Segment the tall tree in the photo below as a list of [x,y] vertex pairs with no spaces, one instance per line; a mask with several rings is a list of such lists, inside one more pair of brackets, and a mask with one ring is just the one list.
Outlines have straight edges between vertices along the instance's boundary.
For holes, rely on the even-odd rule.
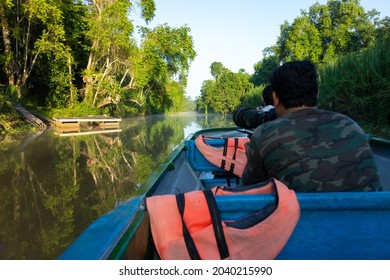
[[210,67],[211,73],[216,80],[207,80],[202,83],[201,94],[197,102],[198,108],[204,108],[206,113],[208,112],[208,108],[210,108],[215,112],[225,114],[234,110],[240,103],[240,99],[244,93],[253,88],[253,84],[249,81],[250,75],[241,70],[237,73],[235,73],[226,68],[219,62],[213,62]]
[[266,84],[268,84],[270,80],[270,78],[274,70],[279,66],[278,62],[278,58],[274,55],[268,56],[264,53],[264,58],[260,61],[255,64],[254,67],[254,73],[250,79],[250,81],[255,85],[253,86],[258,86]]
[[211,80],[206,80],[202,83],[201,92],[201,93],[197,100],[197,110],[204,109],[205,114],[208,114],[209,108],[212,105],[213,101],[213,95],[217,94],[215,88],[216,88],[215,81]]
[[319,62],[322,50],[321,45],[321,40],[319,32],[314,25],[310,22],[308,17],[305,16],[296,18],[292,24],[285,42],[287,51],[289,49],[289,56],[285,57],[285,61],[300,60],[309,60],[315,63]]
[[220,62],[213,62],[210,67],[210,72],[211,74],[217,82],[219,81],[223,73],[224,69],[224,67],[222,63]]
[[8,18],[7,13],[8,15],[10,10],[14,5],[11,0],[0,0],[0,16],[2,32],[3,44],[3,48],[4,52],[1,56],[1,60],[3,65],[3,69],[8,79],[8,83],[13,86],[15,82],[14,79],[14,74],[18,72],[18,65],[13,54],[12,46],[11,41],[11,27]]
[[378,26],[378,27],[376,30],[376,37],[379,38],[384,38],[389,36],[390,34],[390,17],[388,16],[386,16],[386,17],[380,20],[377,20]]
[[[187,78],[190,65],[196,55],[193,45],[193,40],[190,34],[190,28],[186,26],[178,28],[172,28],[165,24],[157,26],[153,29],[145,28],[141,28],[141,43],[139,48],[133,49],[133,52],[129,58],[129,70],[122,79],[126,86],[122,87],[123,93],[123,98],[141,107],[148,105],[152,111],[163,112],[172,110],[171,106],[177,108],[181,106],[174,102],[184,102],[184,89],[187,83]],[[171,85],[175,89],[170,94],[168,91]],[[182,97],[174,98],[173,93],[174,92]],[[177,87],[182,87],[179,91]]]
[[5,75],[7,75],[10,88],[15,91],[18,98],[22,97],[26,83],[38,61],[43,55],[50,56],[58,60],[65,61],[65,64],[70,63],[72,59],[69,49],[66,45],[65,34],[63,22],[63,14],[61,9],[62,1],[48,0],[0,0],[0,15],[3,38],[4,54],[2,57],[2,62]]
[[378,13],[374,10],[366,12],[360,4],[360,0],[328,0],[327,5],[322,5],[317,2],[309,8],[309,12],[302,10],[300,16],[294,19],[292,23],[285,22],[281,27],[279,36],[276,45],[272,47],[273,54],[282,62],[298,59],[308,59],[315,63],[325,63],[334,59],[339,55],[361,51],[373,45],[377,34],[376,29],[380,23],[378,20]]
[[[88,104],[95,107],[101,107],[118,102],[122,100],[136,104],[142,110],[147,110],[147,106],[153,111],[167,111],[173,104],[171,96],[166,95],[166,88],[171,80],[176,81],[185,89],[190,65],[196,54],[193,48],[193,42],[189,27],[172,28],[165,24],[151,29],[144,27],[140,27],[141,40],[138,44],[132,37],[134,30],[132,22],[128,17],[128,13],[137,2],[142,11],[142,15],[146,22],[150,21],[154,15],[155,5],[153,0],[143,0],[139,2],[125,0],[109,1],[95,1],[89,1],[91,7],[90,26],[90,35],[92,46],[87,66],[84,73],[85,91],[84,101]],[[180,95],[184,91],[180,90],[175,92]],[[173,99],[179,101],[178,97]]]
[[[109,0],[88,0],[88,4],[91,9],[89,21],[89,37],[92,44],[86,69],[84,73],[85,91],[84,101],[89,105],[99,107],[116,102],[120,101],[120,84],[116,81],[118,74],[127,72],[129,67],[128,60],[131,50],[136,44],[130,39],[134,28],[132,23],[128,16],[134,1],[124,0],[119,0],[115,1]],[[139,2],[142,10],[142,15],[147,22],[153,18],[155,9],[154,0],[144,0]]]

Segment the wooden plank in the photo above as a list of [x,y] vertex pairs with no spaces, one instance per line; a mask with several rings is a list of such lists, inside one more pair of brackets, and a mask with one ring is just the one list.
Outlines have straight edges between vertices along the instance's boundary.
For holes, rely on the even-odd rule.
[[[119,129],[119,123],[121,120],[120,118],[106,117],[98,116],[100,117],[54,117],[55,124],[58,129],[57,131],[57,135],[64,136],[72,136],[85,135],[105,133],[115,132],[119,132],[123,131]],[[91,130],[84,130],[88,127],[94,126],[93,127],[97,126],[101,128],[100,130],[95,129]],[[80,129],[83,125],[84,129]]]
[[106,130],[99,130],[81,131],[77,132],[73,131],[68,131],[70,132],[65,131],[59,132],[55,132],[55,134],[61,136],[61,137],[66,136],[78,136],[85,135],[102,134],[107,133],[122,132],[122,129],[110,129]]
[[57,127],[66,128],[78,128],[80,127],[80,123],[78,122],[64,122],[66,123],[60,122],[56,120],[55,123],[55,124]]
[[114,128],[119,127],[119,122],[97,122],[97,123],[100,127],[107,128]]
[[53,119],[58,122],[62,123],[75,122],[120,122],[121,120],[120,118],[108,117],[54,117]]

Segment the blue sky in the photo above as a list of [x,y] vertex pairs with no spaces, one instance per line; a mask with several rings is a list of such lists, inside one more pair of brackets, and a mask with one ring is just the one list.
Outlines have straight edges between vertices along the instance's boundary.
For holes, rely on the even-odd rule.
[[[308,10],[310,6],[314,4],[317,0],[273,0],[269,1],[257,0],[156,0],[156,15],[148,27],[153,27],[159,24],[167,23],[170,27],[179,27],[185,25],[190,27],[197,56],[191,65],[186,92],[193,99],[199,95],[201,86],[204,80],[211,79],[210,68],[211,62],[220,62],[227,68],[234,72],[243,69],[252,74],[254,64],[262,59],[262,52],[264,48],[274,45],[280,33],[280,26],[286,20],[291,23],[293,19],[299,16],[301,10]],[[361,0],[360,4],[367,10],[375,9],[380,12],[380,17],[390,16],[390,0]],[[320,4],[325,4],[327,0],[318,0]],[[135,24],[144,24],[136,19]]]

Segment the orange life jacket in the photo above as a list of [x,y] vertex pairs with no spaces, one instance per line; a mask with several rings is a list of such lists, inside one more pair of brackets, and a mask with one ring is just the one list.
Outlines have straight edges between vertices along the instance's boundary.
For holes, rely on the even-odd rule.
[[[177,195],[167,195],[153,196],[146,199],[146,205],[149,213],[152,235],[158,253],[161,259],[274,259],[284,247],[297,224],[300,214],[300,207],[295,192],[276,179],[271,179],[266,182],[253,185],[232,188],[222,187],[216,187],[211,190],[201,191],[199,190]],[[259,210],[255,213],[237,220],[221,221],[219,217],[219,213],[215,199],[215,196],[232,194],[274,194],[276,203]]]
[[249,142],[250,139],[246,137],[234,138],[225,138],[224,146],[220,148],[216,148],[211,146],[204,142],[204,136],[201,135],[196,138],[195,142],[196,146],[201,153],[208,161],[216,166],[221,168],[227,171],[231,172],[241,178],[245,167],[247,163],[247,158],[245,150],[245,143]]

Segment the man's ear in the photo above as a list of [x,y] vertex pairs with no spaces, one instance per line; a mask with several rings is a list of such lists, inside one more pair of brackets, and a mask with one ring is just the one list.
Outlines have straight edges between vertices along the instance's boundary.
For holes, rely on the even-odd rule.
[[280,102],[280,101],[275,92],[274,90],[272,93],[273,102],[274,106],[275,107],[279,106]]

